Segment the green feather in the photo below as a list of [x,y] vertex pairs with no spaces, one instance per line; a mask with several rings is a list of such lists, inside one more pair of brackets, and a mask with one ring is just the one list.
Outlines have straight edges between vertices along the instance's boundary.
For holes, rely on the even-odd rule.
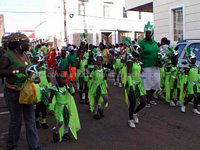
[[132,46],[132,42],[130,37],[124,37],[123,41],[126,45],[131,46]]
[[151,31],[152,35],[154,31],[153,25],[151,25],[150,21],[148,21],[144,28],[144,32],[149,31]]

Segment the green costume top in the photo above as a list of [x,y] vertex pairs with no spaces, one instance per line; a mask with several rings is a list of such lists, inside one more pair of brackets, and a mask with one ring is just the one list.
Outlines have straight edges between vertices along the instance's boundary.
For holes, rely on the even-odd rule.
[[199,82],[199,78],[198,69],[197,67],[193,68],[190,68],[190,70],[188,76],[188,82]]
[[105,94],[107,94],[108,91],[107,90],[108,84],[107,86],[107,82],[108,81],[104,80],[104,70],[102,69],[99,70],[98,68],[97,70],[95,70],[91,73],[92,79],[92,84],[91,86],[93,87],[91,87],[93,91],[94,96],[95,95],[98,94],[95,92],[100,92],[100,95]]
[[89,57],[89,52],[85,52],[84,55],[84,56],[88,61]]
[[122,69],[123,65],[123,64],[120,58],[119,58],[115,59],[115,61],[114,68],[117,69]]
[[72,67],[76,67],[76,61],[77,51],[72,54],[70,53],[67,58],[68,58],[68,64],[72,66]]
[[88,64],[87,59],[84,59],[80,61],[80,65],[79,72],[82,73],[85,71],[85,66]]
[[145,39],[143,39],[139,44],[143,52],[145,53],[145,52],[149,54],[143,54],[142,52],[141,56],[143,65],[141,66],[146,67],[155,67],[157,65],[157,61],[158,55],[157,55],[160,50],[158,46],[156,41],[152,40],[152,42],[149,42]]
[[196,66],[190,67],[190,70],[187,77],[187,84],[188,82],[187,87],[187,94],[192,94],[193,96],[193,94],[197,95],[195,94],[200,93],[200,90],[198,85],[200,81],[199,74],[198,66],[194,65]]
[[[8,58],[10,62],[10,64],[8,68],[8,69],[12,70],[16,70],[22,68],[26,68],[32,65],[31,64],[31,63],[28,57],[24,56],[26,57],[26,61],[22,61],[19,59],[18,58],[13,51],[9,50],[7,50],[4,55],[4,57]],[[6,77],[6,82],[10,83],[8,84],[20,85],[22,81],[23,84],[23,81],[19,78],[14,76],[12,77]]]
[[47,87],[49,83],[47,79],[46,72],[46,70],[41,70],[40,72],[39,70],[40,81],[39,85],[42,89],[43,88]]
[[64,58],[61,58],[59,65],[61,71],[65,71],[68,70],[68,58],[66,57],[67,58],[62,59]]
[[141,81],[140,76],[141,71],[141,67],[139,63],[133,63],[132,68],[132,73],[131,78],[132,76],[132,81],[137,83]]

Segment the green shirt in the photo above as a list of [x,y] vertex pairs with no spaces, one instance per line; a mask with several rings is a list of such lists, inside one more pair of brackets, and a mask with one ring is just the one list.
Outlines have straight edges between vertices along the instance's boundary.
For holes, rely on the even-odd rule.
[[[160,50],[158,46],[156,41],[152,40],[152,42],[149,42],[145,40],[147,39],[143,39],[140,43],[141,44],[139,44],[143,52],[145,52],[142,54],[141,55],[143,65],[141,65],[145,68],[146,67],[155,67],[157,64],[157,57],[158,57],[157,55]],[[148,54],[144,54],[145,53],[149,53]]]
[[63,59],[62,57],[59,65],[61,71],[67,71],[68,69],[68,58],[67,57]]
[[[21,68],[27,68],[32,65],[28,57],[24,56],[27,58],[26,61],[22,61],[19,59],[18,58],[13,51],[9,50],[7,50],[4,55],[4,58],[5,56],[8,60],[9,58],[10,64],[8,68],[8,69],[13,70],[17,70]],[[6,81],[11,84],[20,85],[21,83],[20,79],[18,77],[14,76],[9,76],[11,77],[6,77]]]
[[72,66],[73,67],[77,66],[76,65],[76,58],[77,52],[74,52],[73,56],[72,54],[69,54],[67,58],[68,58],[68,64]]

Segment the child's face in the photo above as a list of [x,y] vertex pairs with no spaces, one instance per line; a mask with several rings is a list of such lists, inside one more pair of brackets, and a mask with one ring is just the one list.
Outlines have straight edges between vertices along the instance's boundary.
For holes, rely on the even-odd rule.
[[36,77],[34,81],[36,84],[39,83],[40,83],[40,78],[38,77]]
[[58,79],[58,81],[57,82],[62,85],[66,85],[67,81],[66,83],[66,76],[63,72]]
[[191,64],[195,64],[196,62],[196,58],[192,58],[191,60]]
[[97,57],[97,65],[100,66],[102,65],[102,58],[101,57]]

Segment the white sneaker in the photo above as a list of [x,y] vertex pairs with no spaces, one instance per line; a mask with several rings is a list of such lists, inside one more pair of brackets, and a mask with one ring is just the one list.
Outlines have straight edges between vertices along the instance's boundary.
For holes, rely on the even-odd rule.
[[181,107],[182,105],[183,104],[179,101],[177,101],[176,106],[177,106]]
[[177,106],[176,105],[172,99],[170,102],[170,106],[175,107],[173,106]]
[[76,86],[77,90],[79,90],[80,86],[78,82]]
[[185,106],[181,106],[181,112],[185,113]]
[[132,120],[128,120],[128,123],[131,128],[135,128],[136,127],[134,121]]
[[82,94],[82,99],[85,100],[85,93]]
[[152,100],[150,102],[151,105],[157,105],[156,101]]
[[151,106],[148,102],[146,105],[147,108],[151,107]]
[[117,82],[114,82],[115,87],[117,84]]
[[119,83],[119,87],[122,88],[122,83]]
[[139,119],[137,114],[133,114],[133,118],[135,123],[138,124],[139,123]]
[[197,109],[193,109],[193,113],[200,115],[200,113]]

